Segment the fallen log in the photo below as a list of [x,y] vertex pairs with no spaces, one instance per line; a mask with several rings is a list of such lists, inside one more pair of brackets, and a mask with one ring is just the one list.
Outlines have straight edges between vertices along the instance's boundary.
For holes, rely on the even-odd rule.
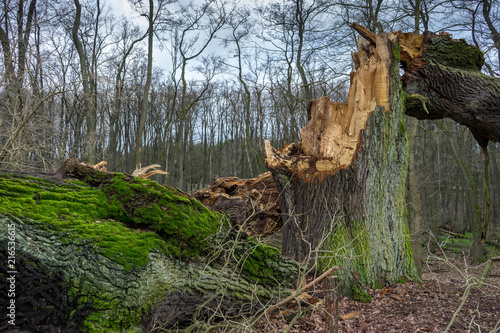
[[68,161],[54,174],[36,175],[0,172],[0,257],[5,264],[0,267],[0,288],[6,292],[0,293],[0,306],[5,309],[12,304],[12,322],[0,322],[0,331],[15,328],[37,332],[77,332],[84,331],[101,332],[129,330],[147,331],[183,327],[220,320],[226,317],[236,318],[251,315],[278,301],[281,297],[291,294],[289,289],[299,273],[299,265],[281,256],[275,248],[261,245],[245,234],[229,228],[221,215],[210,211],[189,195],[149,180],[118,173],[102,172],[73,159]]

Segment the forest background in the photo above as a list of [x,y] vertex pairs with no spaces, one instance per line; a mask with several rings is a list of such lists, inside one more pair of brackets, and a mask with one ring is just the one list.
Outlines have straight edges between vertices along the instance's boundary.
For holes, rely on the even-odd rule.
[[[251,178],[265,171],[263,139],[268,139],[276,147],[299,140],[299,131],[307,121],[306,108],[310,100],[326,95],[336,102],[346,102],[349,85],[349,74],[353,69],[350,53],[356,49],[357,35],[348,25],[354,21],[375,32],[401,30],[405,32],[445,31],[480,48],[485,56],[484,73],[500,77],[500,8],[498,0],[285,0],[249,4],[245,1],[225,0],[194,1],[136,0],[122,3],[130,14],[118,17],[115,2],[74,0],[42,1],[1,0],[0,8],[0,169],[29,171],[55,171],[69,156],[93,164],[105,159],[108,170],[130,173],[140,165],[160,164],[170,174],[156,177],[157,182],[191,192],[207,186],[215,175]],[[409,132],[424,227],[434,230],[447,226],[456,232],[465,232],[484,203],[483,162],[481,151],[468,129],[449,120],[421,121],[405,117]],[[500,232],[500,144],[489,142],[490,239]]]

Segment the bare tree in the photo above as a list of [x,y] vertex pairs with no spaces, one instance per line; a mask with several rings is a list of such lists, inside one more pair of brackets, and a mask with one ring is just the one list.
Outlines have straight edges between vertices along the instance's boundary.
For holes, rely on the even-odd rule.
[[[24,89],[24,84],[26,73],[26,66],[28,50],[28,45],[36,15],[36,0],[30,0],[28,8],[25,1],[11,2],[4,1],[1,6],[2,11],[0,19],[0,44],[2,48],[3,64],[4,72],[0,80],[0,87],[5,86],[3,100],[1,104],[2,119],[0,121],[0,128],[2,128],[2,134],[0,137],[0,166],[9,157],[9,164],[16,160],[20,156],[15,153],[19,151],[18,145],[25,127],[35,113],[34,107],[37,111],[41,103],[36,107],[37,98],[34,99],[35,105],[31,105],[32,97]],[[17,61],[13,60],[17,53]],[[16,13],[15,19],[11,14]]]
[[[174,62],[178,66],[175,70],[180,69],[179,77],[173,77],[176,86],[180,86],[179,104],[175,104],[175,111],[177,115],[179,123],[176,134],[176,150],[178,154],[177,172],[178,182],[178,186],[181,190],[185,188],[185,178],[184,173],[186,154],[185,129],[184,122],[189,112],[203,96],[208,89],[210,80],[206,80],[201,90],[194,96],[190,99],[188,95],[188,83],[187,79],[188,71],[188,64],[201,56],[215,37],[217,32],[223,28],[227,19],[227,10],[224,3],[215,1],[208,1],[202,5],[196,6],[191,4],[181,9],[181,18],[182,26],[176,29],[173,36],[176,53],[176,58]],[[207,78],[212,79],[213,75],[209,74]],[[206,73],[214,73],[210,71]]]
[[114,83],[113,107],[111,109],[111,114],[109,118],[109,152],[111,155],[110,167],[117,168],[117,152],[118,140],[117,136],[119,131],[119,124],[125,86],[125,80],[127,72],[127,64],[133,53],[134,47],[146,37],[149,33],[149,31],[141,35],[137,26],[129,27],[131,23],[123,19],[121,26],[121,30],[117,38],[116,44],[120,47],[118,47],[119,52],[116,56],[116,61],[112,61],[112,65],[116,72]]
[[[82,78],[82,82],[84,97],[84,103],[86,112],[87,126],[88,156],[88,162],[91,164],[95,164],[96,131],[96,123],[97,119],[96,107],[92,100],[91,91],[91,80],[89,66],[89,61],[80,39],[79,32],[81,22],[82,6],[79,0],[74,0],[74,4],[76,9],[71,36],[78,54],[80,63],[80,67]],[[100,0],[97,1],[97,17],[99,17],[101,8],[100,5]]]

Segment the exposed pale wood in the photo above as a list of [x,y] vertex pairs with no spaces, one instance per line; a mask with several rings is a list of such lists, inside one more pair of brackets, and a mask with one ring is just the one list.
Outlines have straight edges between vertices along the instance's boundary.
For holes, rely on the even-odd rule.
[[308,122],[300,132],[302,140],[301,147],[304,155],[310,155],[314,157],[329,160],[317,167],[318,171],[329,171],[340,167],[344,167],[350,164],[359,144],[360,131],[366,127],[366,120],[370,112],[374,110],[376,105],[388,108],[389,104],[389,70],[392,57],[386,34],[375,35],[371,32],[369,42],[360,39],[358,52],[352,54],[356,64],[356,72],[351,73],[351,84],[349,92],[347,105],[332,102],[325,96],[311,102],[308,108]]
[[135,170],[132,174],[133,177],[139,177],[145,179],[147,179],[155,175],[166,175],[169,173],[167,172],[162,170],[158,170],[161,166],[157,164],[153,164],[145,167],[141,167]]
[[396,32],[392,32],[389,37],[393,40],[399,39],[397,41],[401,48],[401,53],[400,58],[401,62],[408,63],[413,59],[421,55],[422,51],[422,45],[424,38],[424,34],[417,35],[413,33],[406,33],[400,31]]
[[364,38],[369,41],[373,44],[376,44],[376,34],[364,27],[357,23],[353,23],[349,26],[358,32]]
[[[268,167],[283,167],[303,174],[307,174],[330,172],[351,164],[354,155],[360,142],[360,131],[366,128],[366,121],[369,114],[378,106],[389,107],[389,69],[392,57],[386,34],[373,34],[369,35],[376,41],[377,48],[374,43],[360,39],[358,51],[353,54],[357,70],[351,74],[351,86],[349,92],[347,105],[332,102],[325,96],[311,102],[308,108],[308,122],[300,132],[302,140],[298,147],[294,144],[279,151],[274,150],[267,141],[265,148]],[[289,158],[285,150],[296,152],[301,155],[294,155],[294,159]]]

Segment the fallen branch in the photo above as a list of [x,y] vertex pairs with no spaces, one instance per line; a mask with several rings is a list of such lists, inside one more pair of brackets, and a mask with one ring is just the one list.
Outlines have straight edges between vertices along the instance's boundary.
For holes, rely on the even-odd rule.
[[439,231],[441,231],[447,233],[451,235],[456,236],[463,238],[471,239],[472,237],[469,236],[456,233],[443,229],[439,229]]
[[275,305],[266,309],[264,313],[269,314],[271,313],[281,306],[282,306],[290,301],[295,298],[297,294],[300,294],[306,291],[313,286],[340,268],[337,266],[333,266],[333,267],[308,284],[297,290],[296,292],[279,302]]
[[[455,236],[466,239],[472,239],[472,237],[465,235],[460,234],[445,230],[446,229],[440,229],[438,230],[449,234]],[[500,243],[493,241],[489,240],[485,240],[485,244],[490,245],[495,247],[500,248]]]
[[489,259],[487,262],[481,278],[479,282],[479,287],[481,287],[489,277],[491,273],[492,263],[494,261],[500,261],[500,256],[496,256]]
[[464,293],[462,297],[462,300],[459,306],[454,313],[444,332],[445,333],[449,332],[450,329],[453,324],[454,323],[457,316],[460,312],[465,303],[466,302],[469,295],[471,288],[475,285],[473,284],[468,284]]

